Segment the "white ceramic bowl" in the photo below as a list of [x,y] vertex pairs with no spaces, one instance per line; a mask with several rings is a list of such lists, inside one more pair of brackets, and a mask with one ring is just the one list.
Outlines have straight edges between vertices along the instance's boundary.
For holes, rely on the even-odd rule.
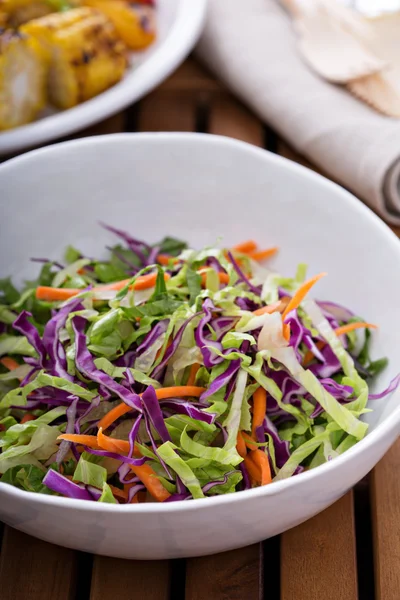
[[[346,191],[307,169],[254,147],[227,138],[192,134],[124,134],[85,139],[46,148],[9,161],[0,167],[1,210],[0,273],[31,278],[33,266],[28,259],[32,255],[58,257],[69,242],[94,255],[112,238],[95,223],[101,219],[154,242],[165,234],[184,237],[197,246],[214,242],[221,234],[228,245],[252,237],[265,246],[277,244],[282,248],[275,264],[281,270],[292,275],[299,260],[309,263],[311,274],[326,270],[330,275],[318,284],[318,298],[340,301],[379,326],[373,354],[390,356],[390,366],[377,382],[380,389],[400,370],[400,347],[397,339],[400,328],[400,243],[391,231],[368,209]],[[127,558],[152,559],[207,554],[247,545],[281,532],[308,519],[338,499],[375,465],[400,433],[399,393],[389,399],[373,403],[375,411],[366,417],[372,426],[366,438],[339,458],[316,469],[268,486],[230,495],[176,503],[115,506],[27,493],[0,483],[0,519],[17,528],[48,541],[85,551]]]
[[0,156],[10,154],[22,149],[33,147],[80,130],[108,117],[135,102],[158,85],[173,72],[189,53],[195,44],[201,31],[205,16],[207,0],[157,0],[158,39],[146,52],[132,54],[131,65],[121,82],[94,98],[69,110],[58,112],[27,125],[8,131],[0,132]]

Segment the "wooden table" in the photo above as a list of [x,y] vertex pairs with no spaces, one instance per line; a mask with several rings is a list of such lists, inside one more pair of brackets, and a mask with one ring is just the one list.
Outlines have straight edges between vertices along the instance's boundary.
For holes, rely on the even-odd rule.
[[[122,600],[323,600],[400,600],[400,439],[369,476],[338,502],[315,518],[280,536],[243,549],[209,557],[171,561],[129,561],[88,555],[42,542],[8,527],[4,527],[0,559],[0,600],[101,600],[113,598]],[[300,163],[310,165],[291,150],[289,146],[238,102],[215,80],[190,59],[167,81],[138,104],[73,137],[129,131],[195,131],[226,135],[249,142]]]

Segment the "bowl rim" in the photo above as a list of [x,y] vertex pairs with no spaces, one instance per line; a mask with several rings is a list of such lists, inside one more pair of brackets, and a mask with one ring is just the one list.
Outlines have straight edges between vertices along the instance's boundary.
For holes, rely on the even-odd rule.
[[89,127],[102,120],[107,118],[124,109],[130,104],[139,100],[167,78],[181,64],[197,41],[202,31],[206,16],[207,0],[177,0],[177,10],[175,18],[165,38],[149,57],[144,60],[137,68],[141,70],[141,79],[136,79],[135,72],[132,73],[132,81],[123,86],[123,80],[97,96],[81,104],[66,110],[57,112],[42,119],[0,133],[0,156],[5,155],[71,134],[83,128]]
[[[162,503],[150,503],[121,505],[107,504],[47,495],[21,490],[9,484],[0,483],[0,493],[12,498],[61,508],[66,507],[76,510],[112,513],[165,514],[189,510],[207,509],[211,510],[221,504],[233,503],[261,497],[269,498],[319,477],[333,473],[390,434],[393,430],[400,429],[400,404],[379,424],[361,440],[345,452],[331,461],[296,476],[275,482],[271,485],[251,489],[224,495],[220,495],[204,498]],[[124,133],[89,137],[68,141],[31,151],[0,164],[0,175],[15,168],[24,168],[26,163],[36,159],[45,160],[48,154],[62,152],[66,149],[78,150],[93,146],[115,144],[140,144],[144,143],[157,144],[186,144],[188,140],[196,144],[213,145],[235,149],[276,165],[280,165],[289,171],[295,172],[323,187],[333,190],[364,219],[368,220],[385,235],[394,252],[398,253],[400,260],[400,241],[391,229],[375,213],[352,194],[337,184],[304,166],[251,144],[220,135],[186,132],[153,132],[149,133]],[[400,388],[393,393],[400,398]]]

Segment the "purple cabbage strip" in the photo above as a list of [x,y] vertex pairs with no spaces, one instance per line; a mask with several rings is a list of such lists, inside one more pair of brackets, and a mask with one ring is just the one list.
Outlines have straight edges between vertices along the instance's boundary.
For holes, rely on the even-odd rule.
[[55,314],[47,323],[44,330],[42,341],[45,349],[50,359],[50,364],[48,367],[52,375],[62,377],[72,382],[73,378],[67,371],[67,362],[64,348],[59,339],[59,332],[65,325],[69,314],[78,310],[82,310],[83,306],[80,299],[72,299],[68,304],[61,308]]
[[129,434],[128,438],[130,446],[130,448],[128,456],[129,458],[133,456],[134,452],[134,447],[136,439],[139,429],[141,421],[142,415],[140,414],[134,423]]
[[57,268],[61,270],[62,269],[64,269],[64,266],[58,262],[50,260],[51,259],[43,258],[31,257],[30,260],[32,262],[40,263],[45,264],[50,263]]
[[137,357],[154,344],[154,343],[161,335],[165,333],[168,327],[169,321],[167,318],[158,322],[150,331],[145,337],[141,344],[140,344],[136,350]]
[[202,401],[211,396],[227,385],[233,376],[237,373],[240,368],[241,364],[241,359],[236,359],[229,362],[229,365],[225,371],[221,374],[211,383],[206,391],[201,394],[200,399]]
[[159,252],[160,248],[160,246],[156,246],[151,249],[148,257],[146,263],[148,264],[146,265],[151,265],[156,264],[157,260],[157,256]]
[[242,482],[243,486],[243,490],[251,489],[251,484],[249,475],[245,466],[244,463],[240,463],[239,468],[242,474],[243,478]]
[[119,478],[120,482],[124,485],[134,483],[139,483],[140,479],[135,475],[131,476],[132,477],[128,479],[126,478],[128,474],[132,474],[129,464],[123,463],[122,463],[118,469],[117,471]]
[[104,372],[96,368],[93,358],[86,345],[85,321],[82,317],[76,316],[71,321],[75,335],[76,355],[75,360],[76,366],[81,373],[89,379],[99,384],[101,384],[114,393],[131,408],[140,412],[142,411],[141,401],[138,395],[131,392]]
[[203,358],[204,364],[206,368],[211,368],[220,363],[225,359],[218,355],[211,350],[215,348],[222,352],[222,346],[220,342],[213,341],[207,337],[206,332],[208,328],[208,325],[212,319],[212,312],[215,308],[213,302],[208,298],[206,298],[203,303],[203,311],[205,315],[200,321],[195,331],[195,337],[196,345],[200,348]]
[[131,263],[129,260],[127,260],[125,256],[119,252],[114,248],[110,247],[107,246],[107,249],[129,268],[129,274],[134,275],[139,271],[139,268]]
[[135,466],[141,466],[148,460],[146,457],[136,458],[130,458],[124,455],[121,455],[117,453],[104,450],[97,450],[84,446],[85,451],[89,453],[94,455],[108,457],[127,464]]
[[324,356],[314,341],[311,336],[306,335],[303,337],[303,341],[307,348],[312,351],[312,352],[316,358],[324,364],[326,363],[325,357]]
[[239,298],[236,298],[235,302],[240,309],[253,312],[254,311],[259,308],[260,308],[260,304],[258,304],[249,299],[245,298],[237,297]]
[[228,255],[233,267],[236,272],[238,276],[240,281],[246,284],[253,293],[259,296],[260,294],[260,288],[253,285],[246,276],[235,259],[230,251],[228,251]]
[[28,383],[30,382],[31,378],[39,369],[35,367],[29,371],[29,372],[21,381],[19,387],[23,387]]
[[51,490],[69,498],[94,501],[94,497],[86,490],[86,488],[71,481],[59,473],[52,469],[49,469],[43,480],[43,484]]
[[126,369],[124,375],[129,386],[133,386],[135,384],[135,380],[133,375],[130,369]]
[[23,310],[17,318],[12,325],[12,327],[26,337],[28,341],[33,347],[37,352],[39,356],[40,365],[44,368],[45,359],[46,355],[46,351],[38,332],[35,326],[29,322],[28,317],[33,316],[30,312]]
[[328,344],[320,351],[326,361],[322,364],[314,364],[308,367],[308,368],[313,374],[319,378],[325,378],[330,377],[335,374],[341,371],[342,367],[339,361]]
[[141,484],[139,484],[134,486],[129,490],[128,495],[128,499],[127,503],[131,503],[136,494],[141,491],[146,490],[145,486]]
[[162,409],[171,409],[175,413],[186,415],[194,419],[211,424],[215,421],[216,415],[212,413],[206,413],[199,409],[191,403],[186,401],[180,402],[182,401],[168,399],[159,403]]
[[101,398],[100,396],[96,396],[92,401],[86,411],[76,420],[75,427],[75,433],[80,434],[81,432],[81,425],[84,418],[88,417],[93,410],[97,408],[100,404]]
[[163,370],[167,364],[170,359],[177,349],[182,339],[185,330],[190,321],[195,317],[198,316],[198,312],[190,317],[182,324],[169,347],[166,350],[163,358],[159,364],[154,369],[151,375],[152,378],[157,379],[161,376]]
[[391,381],[389,385],[383,392],[376,394],[369,394],[369,399],[372,400],[377,400],[381,399],[394,392],[398,387],[400,383],[400,374],[399,374]]
[[[73,434],[75,429],[75,423],[77,410],[77,406],[79,399],[78,397],[74,397],[74,399],[68,408],[66,412],[67,421],[66,434]],[[66,440],[62,440],[59,447],[58,451],[56,455],[56,461],[58,465],[63,461],[69,450],[73,448],[73,453],[76,459],[79,460],[80,456],[76,457],[75,446],[72,447],[72,443]]]
[[209,482],[203,486],[202,491],[205,493],[209,492],[213,487],[226,484],[230,475],[236,473],[236,470],[232,470],[224,474],[224,478],[222,480],[218,480]]
[[318,301],[317,303],[320,308],[325,312],[323,313],[328,313],[332,316],[338,321],[347,322],[356,315],[353,312],[346,308],[336,303],[327,301]]
[[188,492],[182,492],[184,493],[179,493],[173,494],[163,501],[165,503],[179,501],[183,501],[188,500],[192,498],[192,495]]
[[119,367],[123,367],[132,368],[136,357],[136,351],[134,350],[130,350],[124,354],[120,357],[114,361],[114,365]]
[[275,425],[268,416],[266,416],[263,425],[264,429],[264,433],[270,435],[273,442],[275,452],[276,464],[278,468],[282,468],[282,466],[286,463],[290,456],[289,446],[289,442],[280,439],[278,431]]
[[103,223],[100,223],[104,228],[113,233],[122,239],[123,239],[131,251],[137,255],[143,266],[147,265],[146,264],[147,258],[144,251],[148,253],[151,251],[151,246],[144,242],[136,239],[132,237],[127,233],[117,228],[108,225]]
[[225,317],[221,316],[213,319],[210,323],[210,325],[215,332],[217,337],[218,343],[223,338],[225,334],[231,330],[235,322],[238,320],[237,317]]

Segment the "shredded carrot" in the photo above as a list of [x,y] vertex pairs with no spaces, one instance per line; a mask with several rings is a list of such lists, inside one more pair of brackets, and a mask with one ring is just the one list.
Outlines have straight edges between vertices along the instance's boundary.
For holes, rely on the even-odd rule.
[[362,328],[375,329],[377,329],[377,326],[373,324],[362,322],[353,322],[355,323],[350,323],[335,329],[335,332],[337,336],[343,335],[351,332],[352,331]]
[[244,242],[243,242],[236,245],[232,248],[233,251],[246,254],[257,250],[257,245],[254,240],[249,240]]
[[254,450],[257,447],[256,444],[255,440],[248,434],[244,431],[241,431],[242,435],[247,448],[250,450]]
[[[338,336],[347,334],[355,330],[362,328],[377,329],[376,325],[370,323],[360,322],[355,322],[347,324],[335,329],[335,334]],[[314,355],[312,351],[308,350],[303,359],[302,366],[306,366],[314,359]],[[326,344],[325,342],[319,340],[316,345],[320,351]]]
[[322,277],[326,276],[326,273],[321,273],[303,283],[291,299],[282,315],[282,319],[283,321],[290,312],[298,307],[304,299],[307,294],[310,290]]
[[249,454],[244,458],[244,462],[252,483],[256,483],[261,484],[262,479],[262,475],[260,467],[257,465],[255,463],[252,459],[250,454]]
[[274,247],[260,251],[252,251],[247,253],[248,257],[256,261],[262,261],[267,259],[273,256],[278,252],[279,248],[277,247]]
[[[175,386],[157,389],[155,391],[158,400],[177,397],[183,397],[188,396],[199,397],[205,390],[205,388],[195,386],[191,386]],[[112,409],[99,421],[98,426],[105,430],[116,420],[131,410],[131,407],[122,402]]]
[[20,366],[18,362],[12,358],[7,356],[4,356],[4,357],[0,359],[0,363],[6,368],[10,371],[16,370],[19,366]]
[[280,301],[267,306],[265,306],[255,310],[252,314],[255,316],[260,316],[266,314],[271,314],[279,310],[281,306],[281,302]]
[[[63,301],[73,297],[83,291],[82,289],[74,288],[56,288],[45,286],[38,286],[36,289],[36,298],[40,300],[49,301]],[[132,289],[137,290],[142,290],[154,287],[157,277],[157,273],[150,273],[150,274],[139,276],[132,285]],[[126,279],[120,281],[95,287],[91,290],[97,292],[106,291],[118,291],[124,288],[130,280]],[[170,278],[169,274],[165,273],[164,277],[166,281]]]
[[124,490],[110,484],[108,484],[111,490],[112,494],[116,497],[121,499],[127,502],[128,498],[128,493]]
[[165,254],[158,254],[157,258],[157,262],[162,265],[165,266],[167,266],[171,261],[174,263],[178,262],[178,259],[172,256]]
[[99,449],[99,445],[98,445],[96,436],[92,435],[78,434],[69,434],[65,433],[67,434],[62,434],[56,439],[61,440],[69,441],[74,443],[79,444],[95,449]]
[[271,471],[268,457],[264,451],[258,449],[251,451],[250,456],[255,465],[258,466],[261,472],[261,486],[271,483],[272,479],[271,475]]
[[135,474],[140,479],[147,489],[153,498],[161,502],[165,500],[170,497],[170,493],[166,490],[158,478],[155,472],[147,463],[140,466],[131,466],[131,469]]
[[[227,273],[223,272],[218,272],[218,275],[220,283],[227,284],[229,283],[229,276]],[[201,276],[202,285],[205,286],[206,284],[207,277],[207,273],[200,269],[199,272]]]
[[130,447],[130,445],[128,441],[111,438],[104,435],[101,427],[100,426],[97,435],[97,441],[99,448],[112,452],[123,454],[128,454]]
[[266,414],[267,404],[267,397],[266,390],[261,386],[253,393],[253,408],[252,431],[252,435],[257,442],[256,431],[258,427],[262,426]]
[[245,442],[241,431],[239,431],[237,437],[237,441],[236,448],[238,453],[241,457],[245,458],[247,454],[246,444]]
[[201,366],[199,363],[193,363],[190,370],[189,376],[187,381],[187,385],[189,386],[193,386],[195,382],[197,374]]
[[290,326],[289,324],[283,324],[283,336],[285,340],[289,342],[291,333]]
[[29,413],[26,413],[22,418],[20,422],[20,424],[24,424],[25,423],[36,419],[37,418],[33,415]]

